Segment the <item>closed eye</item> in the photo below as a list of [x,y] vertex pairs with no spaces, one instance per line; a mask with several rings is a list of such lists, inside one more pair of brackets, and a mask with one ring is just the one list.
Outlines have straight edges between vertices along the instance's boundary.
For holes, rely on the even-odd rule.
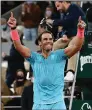
[[49,40],[46,38],[42,39],[45,40]]
[[49,40],[53,40],[51,37]]
[[[48,38],[44,38],[43,40],[47,41],[48,39]],[[53,40],[53,38],[49,38],[50,39],[48,40]]]

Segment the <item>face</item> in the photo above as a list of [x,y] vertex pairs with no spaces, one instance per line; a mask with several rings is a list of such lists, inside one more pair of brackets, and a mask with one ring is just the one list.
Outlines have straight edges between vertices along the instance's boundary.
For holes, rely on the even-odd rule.
[[17,74],[18,81],[23,81],[24,75],[23,71],[18,71]]
[[61,2],[57,2],[59,1],[55,2],[55,5],[57,9],[57,11],[64,12],[65,12],[64,2],[63,1]]
[[44,33],[41,37],[41,42],[40,40],[39,44],[42,50],[49,51],[51,51],[53,46],[53,39],[51,34],[49,33]]
[[52,9],[48,7],[47,6],[45,13],[46,17],[51,17],[52,13]]

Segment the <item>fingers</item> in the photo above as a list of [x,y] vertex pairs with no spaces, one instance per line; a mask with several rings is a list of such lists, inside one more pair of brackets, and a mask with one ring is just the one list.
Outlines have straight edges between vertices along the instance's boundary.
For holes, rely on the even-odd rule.
[[82,19],[80,15],[78,20],[79,22],[78,23],[78,27],[83,28],[87,27],[86,26],[86,24]]
[[11,18],[14,18],[13,13],[12,11],[11,14]]
[[13,23],[14,21],[15,23],[16,19],[11,17],[10,17],[8,21]]
[[15,19],[13,15],[13,12],[11,12],[10,20],[11,19],[13,21],[15,21]]
[[84,22],[81,17],[80,15],[78,20],[80,24],[81,23],[85,23]]
[[12,11],[9,19],[7,23],[11,28],[16,27],[16,20],[13,15],[13,13]]
[[78,27],[83,28],[87,27],[86,26],[86,23],[83,21],[82,21],[78,23]]
[[8,21],[8,25],[12,28],[16,26],[12,23],[10,22],[9,22]]
[[78,21],[80,22],[82,20],[81,17],[80,15]]
[[10,20],[13,21],[17,20],[14,18],[13,12],[11,12]]
[[10,18],[7,23],[9,24],[13,24],[14,22],[15,21]]

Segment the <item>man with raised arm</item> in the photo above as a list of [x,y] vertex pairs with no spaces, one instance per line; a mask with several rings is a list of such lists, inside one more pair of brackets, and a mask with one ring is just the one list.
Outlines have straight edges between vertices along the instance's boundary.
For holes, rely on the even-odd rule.
[[34,101],[33,110],[41,110],[45,109],[52,110],[66,110],[65,104],[64,101],[64,96],[63,92],[64,86],[64,69],[66,61],[67,58],[71,57],[77,52],[80,50],[84,41],[84,36],[85,24],[81,19],[81,17],[79,20],[77,33],[76,37],[73,38],[72,41],[67,48],[63,49],[55,50],[57,51],[52,51],[53,45],[53,37],[52,33],[48,31],[44,31],[39,37],[39,45],[41,49],[41,53],[33,52],[29,49],[21,44],[20,41],[18,34],[18,33],[15,28],[16,28],[16,20],[13,16],[13,13],[11,13],[11,16],[8,21],[8,25],[10,26],[11,30],[11,37],[15,46],[15,47],[20,53],[21,54],[29,61],[32,66],[34,75]]

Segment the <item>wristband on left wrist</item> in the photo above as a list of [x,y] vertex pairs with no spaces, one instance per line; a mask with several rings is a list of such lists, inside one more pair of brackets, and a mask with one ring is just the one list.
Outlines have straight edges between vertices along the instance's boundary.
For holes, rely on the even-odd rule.
[[11,30],[11,38],[13,41],[17,41],[21,39],[20,38],[17,30]]

